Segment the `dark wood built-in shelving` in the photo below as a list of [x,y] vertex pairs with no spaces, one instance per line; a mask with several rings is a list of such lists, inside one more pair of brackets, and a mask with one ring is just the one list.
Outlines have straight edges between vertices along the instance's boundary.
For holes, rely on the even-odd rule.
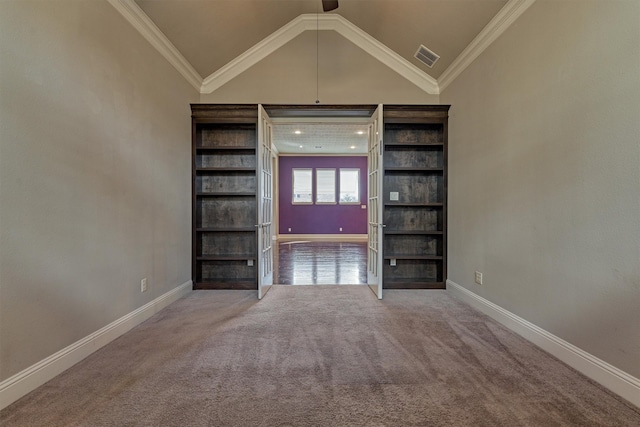
[[[258,168],[258,105],[226,105],[192,104],[192,211],[192,274],[195,289],[257,289],[258,273]],[[448,106],[398,105],[384,105],[382,197],[383,219],[383,287],[391,289],[444,289],[447,277],[447,144]],[[332,109],[347,116],[370,117],[376,106],[267,106],[265,111],[279,117],[303,114],[313,117],[330,117]]]
[[[384,218],[383,279],[384,287],[390,289],[444,289],[446,280],[447,139],[448,106],[392,106],[384,105],[384,169],[383,182]],[[391,192],[398,200],[391,200]]]
[[255,225],[257,221],[257,156],[258,110],[257,105],[210,105],[192,104],[193,201],[192,274],[195,289],[257,289],[257,233]]

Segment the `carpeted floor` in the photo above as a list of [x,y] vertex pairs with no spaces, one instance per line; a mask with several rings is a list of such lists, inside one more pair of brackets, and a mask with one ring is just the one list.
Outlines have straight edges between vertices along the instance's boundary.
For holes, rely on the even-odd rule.
[[453,426],[640,426],[640,411],[482,314],[449,297],[444,291],[386,291],[384,300],[378,302],[367,287],[304,287],[274,286],[263,301],[258,302],[253,291],[195,291],[1,412],[1,426]]

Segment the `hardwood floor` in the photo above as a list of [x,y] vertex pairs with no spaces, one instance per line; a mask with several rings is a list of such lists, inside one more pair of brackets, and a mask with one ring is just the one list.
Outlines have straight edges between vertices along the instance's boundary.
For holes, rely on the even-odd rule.
[[305,242],[287,242],[279,243],[274,262],[274,283],[285,285],[367,285],[367,242]]

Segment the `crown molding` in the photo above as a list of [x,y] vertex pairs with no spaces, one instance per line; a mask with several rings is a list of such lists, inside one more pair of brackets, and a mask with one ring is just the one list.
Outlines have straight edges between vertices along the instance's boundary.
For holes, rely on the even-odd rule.
[[175,67],[178,72],[196,89],[200,92],[203,79],[190,63],[186,60],[178,50],[168,39],[145,13],[133,0],[107,0],[156,50]]
[[335,31],[360,48],[429,94],[439,94],[438,85],[436,80],[371,36],[338,14],[304,14],[299,16],[203,80],[201,93],[211,93],[257,63],[305,31],[326,30]]
[[133,0],[107,0],[164,58],[168,60],[185,79],[202,94],[211,93],[254,65],[305,31],[326,30],[335,31],[366,52],[427,93],[434,95],[439,94],[450,84],[520,16],[533,4],[536,0],[510,0],[442,74],[439,79],[435,79],[352,23],[338,14],[302,14],[231,61],[215,72],[203,79],[195,69]]
[[517,20],[536,0],[510,0],[474,39],[451,64],[442,74],[437,81],[441,93],[450,84],[485,50]]
[[325,15],[335,17],[330,22],[334,24],[332,29],[337,32],[393,70],[429,94],[436,95],[440,93],[437,80],[432,77],[410,62],[349,21],[339,15]]
[[204,79],[200,92],[206,94],[211,93],[254,65],[261,60],[265,58],[278,49],[306,30],[303,14],[296,18],[255,45]]

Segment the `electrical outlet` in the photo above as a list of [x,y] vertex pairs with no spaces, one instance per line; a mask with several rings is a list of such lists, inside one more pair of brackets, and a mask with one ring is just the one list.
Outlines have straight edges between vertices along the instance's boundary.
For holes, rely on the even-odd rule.
[[342,232],[343,230],[342,226],[341,228],[340,226],[339,231]]
[[252,267],[254,265],[254,261],[252,260],[247,260],[247,266]]
[[390,266],[397,266],[397,260],[392,258],[391,260],[390,258]]
[[366,209],[366,205],[361,205],[361,209]]
[[142,292],[146,292],[148,288],[148,285],[147,278],[143,278],[140,283],[140,291]]
[[475,283],[479,285],[482,285],[483,283],[483,274],[480,272],[476,271],[475,274]]
[[291,232],[293,230],[290,228],[288,228],[288,232]]
[[399,201],[399,192],[390,192],[390,201]]

